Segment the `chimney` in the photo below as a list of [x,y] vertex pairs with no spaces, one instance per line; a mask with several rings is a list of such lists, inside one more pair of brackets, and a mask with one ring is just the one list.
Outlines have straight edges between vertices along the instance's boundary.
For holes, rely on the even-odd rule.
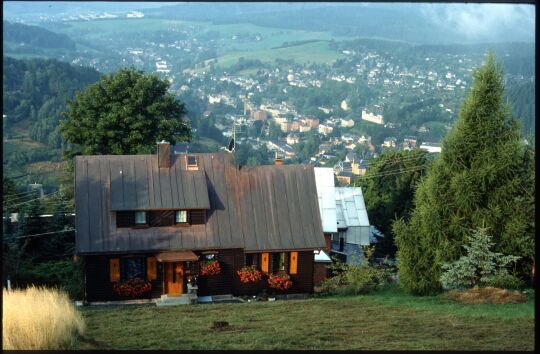
[[277,152],[276,150],[275,157],[275,165],[282,165],[283,163],[282,159],[279,157],[278,156]]
[[158,167],[161,168],[170,168],[171,164],[170,145],[169,143],[163,140],[162,141],[157,143],[158,163]]

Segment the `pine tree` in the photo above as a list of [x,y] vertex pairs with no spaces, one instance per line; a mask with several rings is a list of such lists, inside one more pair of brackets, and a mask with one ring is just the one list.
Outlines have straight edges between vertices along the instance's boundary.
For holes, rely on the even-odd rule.
[[493,233],[494,251],[507,255],[511,254],[521,256],[517,269],[522,277],[529,276],[534,257],[534,158],[535,152],[531,146],[524,144],[518,121],[511,115],[504,98],[502,71],[493,54],[489,53],[484,64],[473,72],[473,85],[461,108],[457,121],[443,142],[441,154],[428,169],[426,178],[419,183],[415,196],[415,206],[409,221],[399,220],[393,226],[398,252],[400,280],[404,288],[410,292],[418,294],[436,293],[442,290],[439,280],[442,273],[441,264],[456,261],[463,253],[462,245],[469,230],[485,226]]

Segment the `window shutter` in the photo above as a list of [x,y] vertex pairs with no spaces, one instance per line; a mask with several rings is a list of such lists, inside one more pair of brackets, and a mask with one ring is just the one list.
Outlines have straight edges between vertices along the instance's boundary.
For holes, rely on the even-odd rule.
[[134,226],[135,222],[135,213],[132,211],[117,211],[116,214],[116,227],[119,228],[126,227],[130,227]]
[[189,222],[192,225],[205,224],[206,220],[206,210],[190,210],[188,214]]
[[157,264],[156,257],[148,257],[147,260],[147,280],[153,280],[157,279]]
[[268,273],[269,265],[269,253],[262,253],[262,260],[261,269],[263,273]]
[[298,252],[291,252],[290,255],[290,274],[297,274],[297,268]]
[[111,282],[115,282],[120,280],[120,262],[119,258],[114,258],[110,259],[110,280]]

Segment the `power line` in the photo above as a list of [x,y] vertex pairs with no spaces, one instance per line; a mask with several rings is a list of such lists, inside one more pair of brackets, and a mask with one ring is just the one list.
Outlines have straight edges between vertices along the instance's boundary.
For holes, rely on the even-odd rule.
[[59,231],[50,232],[38,234],[27,235],[21,236],[16,236],[10,238],[15,239],[23,238],[39,236],[53,234],[68,232],[75,231],[75,230],[73,227],[72,229],[68,229]]
[[10,196],[6,196],[4,202],[5,205],[5,201],[14,202],[16,200],[27,198],[31,197],[31,194],[38,194],[38,191],[33,191],[28,193],[27,194],[27,195],[20,196],[15,198],[10,198]]
[[37,198],[29,200],[28,201],[17,204],[5,206],[6,207],[12,208],[13,207],[29,203],[33,201],[37,200],[50,196],[59,192],[60,191],[56,191],[49,194],[45,195],[42,197]]
[[366,175],[357,177],[356,179],[365,179],[372,178],[381,177],[398,174],[409,172],[413,172],[415,171],[424,169],[427,165],[428,164],[425,164],[417,166],[411,168],[405,169],[394,170],[386,171],[382,173],[375,174],[367,176]]

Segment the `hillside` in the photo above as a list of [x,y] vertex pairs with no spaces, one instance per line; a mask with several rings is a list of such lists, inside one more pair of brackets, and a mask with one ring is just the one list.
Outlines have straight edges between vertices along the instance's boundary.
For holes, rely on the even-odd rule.
[[59,34],[37,26],[31,26],[19,23],[12,23],[7,21],[3,21],[3,49],[4,53],[34,55],[44,55],[61,52],[67,52],[76,50],[76,45],[74,41],[65,34]]
[[50,162],[59,160],[61,143],[57,130],[58,123],[66,107],[66,101],[73,98],[76,91],[80,90],[99,79],[99,73],[93,69],[74,66],[54,60],[34,59],[19,60],[4,55],[3,66],[3,113],[5,117],[3,121],[4,174],[8,176],[17,176],[23,173],[29,173],[28,179],[39,181],[47,176],[41,176],[39,172],[50,167],[41,165],[40,168],[33,168],[35,163],[42,161]]

